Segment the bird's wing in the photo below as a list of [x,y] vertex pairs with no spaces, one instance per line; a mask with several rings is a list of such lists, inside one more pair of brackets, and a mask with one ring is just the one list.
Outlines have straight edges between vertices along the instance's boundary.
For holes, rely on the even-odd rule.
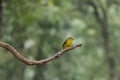
[[67,42],[67,39],[63,44],[63,49],[64,47]]

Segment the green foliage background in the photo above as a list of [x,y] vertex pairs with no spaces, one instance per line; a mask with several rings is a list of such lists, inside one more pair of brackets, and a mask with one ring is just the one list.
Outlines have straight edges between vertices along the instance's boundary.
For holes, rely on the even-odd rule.
[[[90,0],[3,0],[2,5],[3,9],[2,20],[3,21],[1,30],[3,35],[0,39],[2,41],[8,43],[17,49],[21,54],[30,59],[39,60],[48,57],[52,55],[56,52],[62,49],[62,42],[69,36],[73,36],[74,40],[73,44],[81,43],[83,46],[68,52],[64,55],[57,59],[44,65],[38,65],[30,66],[26,65],[18,60],[6,50],[0,47],[0,80],[109,80],[109,73],[112,71],[108,68],[109,64],[106,59],[106,55],[103,43],[103,38],[101,35],[101,26],[96,19],[93,7],[86,2]],[[119,7],[120,1],[118,0],[91,0],[97,7],[100,16],[103,17],[103,15],[99,6],[102,5],[106,9],[108,25],[107,27],[109,31],[110,43],[111,48],[112,46],[112,52],[113,56],[112,56],[115,62],[115,67],[114,71],[116,80],[120,80],[120,43],[120,36],[119,38],[120,30],[120,5]]]

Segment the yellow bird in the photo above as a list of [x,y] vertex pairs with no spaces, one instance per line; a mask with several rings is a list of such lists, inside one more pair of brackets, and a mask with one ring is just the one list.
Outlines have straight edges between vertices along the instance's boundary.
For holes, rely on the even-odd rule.
[[63,44],[63,49],[64,49],[71,46],[73,38],[72,37],[68,37]]

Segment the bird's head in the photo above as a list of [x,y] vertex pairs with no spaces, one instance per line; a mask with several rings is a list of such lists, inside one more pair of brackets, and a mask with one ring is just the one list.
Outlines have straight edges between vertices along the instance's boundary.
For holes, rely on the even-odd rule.
[[74,38],[70,37],[67,39],[74,40],[72,39]]

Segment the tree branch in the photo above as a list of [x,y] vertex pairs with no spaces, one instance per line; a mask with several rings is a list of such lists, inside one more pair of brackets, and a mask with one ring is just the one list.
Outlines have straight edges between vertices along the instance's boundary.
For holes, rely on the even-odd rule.
[[82,44],[79,44],[73,45],[70,47],[63,49],[56,53],[52,56],[45,59],[40,60],[36,61],[34,60],[30,60],[22,56],[15,48],[8,44],[3,42],[0,42],[0,46],[1,46],[5,48],[9,51],[19,60],[24,63],[28,65],[38,65],[46,63],[53,60],[57,58],[59,58],[59,56],[60,56],[66,52],[68,51],[76,48],[82,46]]

